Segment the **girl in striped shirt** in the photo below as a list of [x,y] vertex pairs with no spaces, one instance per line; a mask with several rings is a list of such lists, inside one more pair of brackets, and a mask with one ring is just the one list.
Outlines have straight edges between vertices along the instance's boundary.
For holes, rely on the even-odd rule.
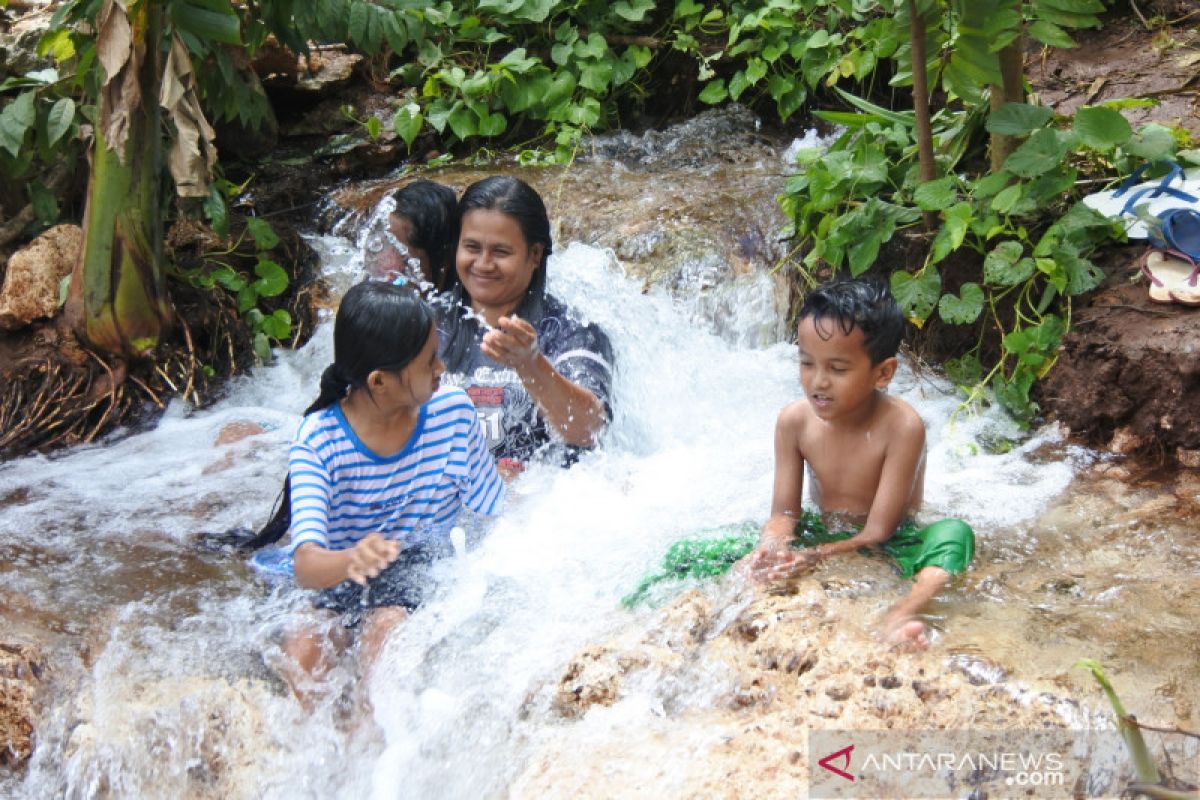
[[[364,664],[372,663],[389,630],[421,602],[432,560],[449,553],[448,532],[463,508],[482,515],[496,515],[505,492],[471,400],[462,390],[438,387],[444,366],[438,356],[438,334],[431,308],[409,289],[381,282],[363,282],[352,287],[343,298],[334,325],[334,362],[322,374],[320,395],[308,409],[290,448],[288,481],[281,504],[268,528],[290,531],[296,581],[303,587],[322,590],[314,605],[343,615],[343,627],[352,628],[364,619],[360,638]],[[344,648],[346,636],[330,636],[336,626],[325,633],[309,629],[290,633],[284,647],[307,675],[317,674],[328,664],[325,640]]]

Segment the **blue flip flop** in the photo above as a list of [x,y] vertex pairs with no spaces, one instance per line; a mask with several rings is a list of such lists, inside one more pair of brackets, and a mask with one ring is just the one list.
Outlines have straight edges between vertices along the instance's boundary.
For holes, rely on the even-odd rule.
[[1200,208],[1200,197],[1172,187],[1159,186],[1152,189],[1143,189],[1131,194],[1121,208],[1118,216],[1126,221],[1126,235],[1131,238],[1154,238],[1155,230],[1159,228],[1164,215],[1179,210],[1193,208]]
[[285,548],[273,548],[256,552],[249,560],[251,566],[257,571],[269,577],[278,578],[290,578],[294,576],[294,564],[292,554]]
[[1195,261],[1200,259],[1200,209],[1188,207],[1168,209],[1156,215],[1160,223],[1157,237],[1155,231],[1151,231],[1151,240],[1157,246],[1183,253]]

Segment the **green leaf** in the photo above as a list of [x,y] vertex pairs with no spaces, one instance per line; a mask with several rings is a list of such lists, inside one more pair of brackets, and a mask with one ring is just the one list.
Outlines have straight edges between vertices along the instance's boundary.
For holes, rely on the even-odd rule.
[[891,273],[890,282],[893,295],[908,319],[920,328],[937,306],[940,293],[941,283],[940,275],[935,269],[927,268],[916,275],[901,270]]
[[258,217],[249,217],[246,221],[247,230],[255,241],[259,250],[270,250],[279,244],[280,240],[270,224],[265,220]]
[[1098,150],[1108,150],[1124,144],[1129,140],[1133,132],[1129,123],[1118,111],[1102,107],[1083,107],[1076,112],[1074,120],[1074,129],[1084,144]]
[[1059,165],[1068,151],[1068,141],[1052,129],[1041,129],[1034,133],[1005,160],[1004,169],[1018,176],[1029,178],[1035,177]]
[[260,258],[255,267],[255,272],[260,278],[252,284],[252,288],[262,297],[271,297],[279,295],[286,290],[290,280],[285,270],[274,261]]
[[1038,41],[1050,46],[1066,49],[1070,49],[1077,46],[1074,40],[1061,28],[1053,23],[1043,19],[1035,21],[1028,26],[1027,31],[1030,36]]
[[195,37],[203,43],[216,42],[237,46],[242,44],[240,29],[240,20],[226,2],[222,11],[191,4],[182,0],[168,4],[172,20],[178,29]]
[[957,198],[957,192],[958,182],[956,176],[948,176],[922,184],[914,191],[914,200],[920,209],[926,211],[939,211],[949,208]]
[[291,334],[292,320],[288,311],[284,309],[278,309],[269,316],[264,317],[259,326],[261,331],[269,337],[279,341],[286,339]]
[[26,134],[33,125],[36,119],[36,111],[34,103],[35,95],[33,91],[26,91],[4,107],[0,115],[0,149],[7,150],[14,158],[18,158]]
[[68,97],[63,97],[56,101],[48,113],[46,123],[46,134],[47,144],[52,147],[70,130],[74,120],[76,107],[74,101]]
[[1019,183],[1013,183],[997,194],[992,200],[990,204],[991,209],[1005,215],[1011,214],[1022,198],[1024,193],[1024,186]]
[[728,96],[724,79],[718,79],[709,82],[699,94],[699,98],[701,102],[711,105],[717,104],[725,100]]
[[397,111],[393,119],[393,127],[396,133],[405,143],[410,150],[424,123],[424,118],[417,103],[410,103]]
[[50,54],[59,64],[74,57],[76,51],[69,30],[61,28],[55,30],[51,30],[44,34],[38,42],[36,50],[38,56],[43,57]]
[[643,20],[648,12],[654,9],[654,0],[620,0],[612,7],[613,12],[625,20],[632,22],[639,22]]
[[1131,154],[1147,161],[1161,160],[1173,156],[1177,148],[1177,144],[1169,128],[1156,123],[1148,123],[1138,128],[1124,148]]
[[937,235],[931,248],[930,263],[935,264],[941,261],[950,253],[962,245],[973,215],[972,205],[968,202],[960,202],[946,211],[944,221]]
[[978,284],[969,282],[964,284],[961,288],[959,297],[949,293],[942,296],[939,301],[938,308],[940,317],[946,322],[952,324],[969,324],[974,322],[979,316],[982,311],[984,299],[984,292]]
[[31,186],[31,199],[36,218],[40,224],[47,227],[57,222],[59,214],[59,205],[54,193],[38,180]]
[[266,364],[271,362],[273,357],[271,352],[270,343],[266,334],[261,331],[255,334],[253,341],[253,348],[256,355],[262,363]]
[[1031,258],[1022,258],[1024,247],[1020,242],[1009,240],[998,244],[985,256],[984,267],[984,282],[990,285],[1005,287],[1019,284],[1029,279],[1035,271],[1035,264]]
[[221,266],[212,273],[212,278],[223,287],[231,291],[238,292],[246,287],[246,281],[241,275],[230,267],[226,266]]
[[986,129],[991,133],[1014,136],[1023,136],[1045,126],[1053,117],[1052,109],[1042,106],[1034,106],[1029,104],[1008,102],[987,116]]

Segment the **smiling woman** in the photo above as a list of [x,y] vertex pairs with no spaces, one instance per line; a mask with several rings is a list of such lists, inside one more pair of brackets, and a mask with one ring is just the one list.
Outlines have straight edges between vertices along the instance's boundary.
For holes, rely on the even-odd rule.
[[461,226],[455,265],[460,282],[448,303],[438,308],[446,382],[463,386],[476,403],[492,452],[506,472],[518,471],[533,456],[549,451],[569,461],[580,448],[589,448],[611,418],[612,349],[606,334],[596,326],[579,324],[561,302],[546,292],[547,264],[552,247],[548,216],[542,198],[527,183],[509,176],[494,176],[468,186],[459,203]]

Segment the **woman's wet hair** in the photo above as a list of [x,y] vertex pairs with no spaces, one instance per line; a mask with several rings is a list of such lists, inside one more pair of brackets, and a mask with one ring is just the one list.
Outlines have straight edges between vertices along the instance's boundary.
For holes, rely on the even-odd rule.
[[541,244],[543,249],[539,268],[534,272],[527,294],[540,297],[543,293],[546,280],[546,265],[552,250],[551,228],[545,204],[537,191],[520,179],[510,176],[492,176],[471,184],[464,192],[458,204],[460,221],[469,211],[478,210],[498,211],[512,218],[517,222],[527,245]]
[[817,334],[826,340],[832,336],[832,329],[819,324],[825,322],[835,323],[844,335],[849,335],[856,327],[862,331],[864,346],[873,365],[897,354],[904,333],[905,321],[903,313],[888,289],[881,283],[863,278],[831,282],[811,290],[805,297],[799,313],[799,321],[812,317]]
[[459,221],[458,202],[454,192],[450,187],[424,179],[412,182],[391,194],[395,205],[393,213],[409,220],[412,225],[412,245],[423,250],[428,254],[434,287],[439,291],[445,291],[458,283],[455,267],[455,256],[459,233]]
[[[424,347],[435,324],[434,311],[411,289],[383,282],[369,281],[356,284],[344,295],[334,322],[334,360],[321,375],[319,395],[304,412],[305,416],[327,408],[348,395],[354,388],[370,392],[367,382],[372,371],[401,371],[418,356]],[[290,485],[286,479],[279,500],[269,522],[243,545],[249,550],[279,541],[290,527]]]

